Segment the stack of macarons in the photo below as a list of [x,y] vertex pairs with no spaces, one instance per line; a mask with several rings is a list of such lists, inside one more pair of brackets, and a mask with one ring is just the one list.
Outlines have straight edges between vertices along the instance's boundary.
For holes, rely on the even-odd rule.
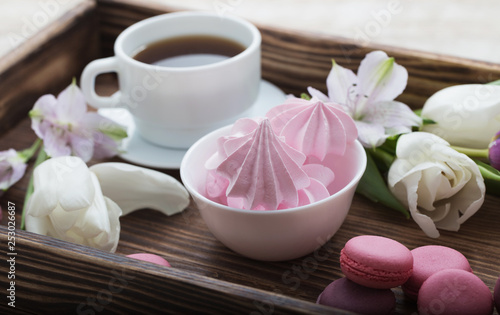
[[[389,289],[401,286],[406,296],[417,302],[419,314],[493,314],[493,299],[490,291],[483,281],[473,274],[469,262],[460,252],[448,247],[431,245],[416,248],[411,251],[404,245],[394,240],[380,236],[368,235],[351,238],[345,245],[340,254],[340,266],[346,277],[335,281],[325,288],[318,298],[317,303],[363,314],[391,314],[396,304],[394,293]],[[500,302],[500,277],[495,288],[495,302],[498,309]]]
[[340,267],[346,277],[335,281],[324,289],[318,298],[317,303],[361,314],[390,314],[396,306],[395,294],[389,289],[403,284],[411,277],[413,268],[413,257],[409,249],[397,241],[383,237],[371,235],[364,235],[350,239],[345,245],[340,254]]

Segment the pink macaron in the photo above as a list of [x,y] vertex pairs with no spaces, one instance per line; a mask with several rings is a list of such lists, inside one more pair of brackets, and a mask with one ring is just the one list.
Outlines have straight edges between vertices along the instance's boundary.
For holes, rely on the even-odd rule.
[[135,253],[137,254],[133,254],[127,255],[127,257],[136,259],[149,262],[152,263],[168,267],[172,267],[171,266],[168,261],[158,255],[145,253]]
[[500,313],[500,276],[497,280],[494,290],[494,300],[495,306],[498,312]]
[[405,294],[412,299],[417,300],[418,292],[421,286],[426,279],[433,274],[439,271],[447,269],[460,269],[465,271],[472,272],[469,262],[463,254],[449,247],[434,245],[429,245],[416,248],[411,251],[413,258],[413,273],[406,283],[401,286]]
[[355,237],[349,240],[341,251],[340,260],[341,269],[347,278],[361,285],[372,288],[381,289],[387,289],[399,286],[406,282],[412,273],[413,263],[413,257],[409,249],[402,244],[394,240],[380,236],[368,235],[364,235]]
[[493,298],[491,292],[484,282],[471,272],[458,269],[447,269],[435,273],[425,280],[420,289],[417,302],[419,314],[463,315],[468,315],[472,314],[479,315],[491,315],[493,311]]

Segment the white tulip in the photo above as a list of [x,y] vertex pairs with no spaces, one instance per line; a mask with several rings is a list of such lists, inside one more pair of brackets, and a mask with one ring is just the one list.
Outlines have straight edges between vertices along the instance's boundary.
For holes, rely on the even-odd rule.
[[159,210],[168,215],[180,212],[189,204],[189,195],[183,186],[173,178],[165,174],[155,171],[122,163],[106,163],[94,165],[91,169],[78,157],[69,156],[49,159],[38,166],[34,172],[34,192],[28,202],[26,210],[26,230],[37,233],[76,243],[114,252],[118,243],[120,231],[119,217],[128,213],[135,210],[148,207]]
[[472,148],[487,148],[492,138],[500,129],[500,86],[496,85],[469,84],[448,87],[439,91],[430,97],[424,105],[422,112],[422,118],[432,119],[437,124],[424,125],[423,131],[431,132],[441,137],[453,145]]
[[429,237],[439,237],[437,228],[453,231],[458,231],[460,226],[480,208],[484,201],[485,189],[484,181],[478,167],[469,157],[452,149],[446,141],[436,135],[425,132],[414,132],[400,136],[396,150],[396,159],[390,168],[388,176],[389,187],[395,197],[408,207],[413,219]]

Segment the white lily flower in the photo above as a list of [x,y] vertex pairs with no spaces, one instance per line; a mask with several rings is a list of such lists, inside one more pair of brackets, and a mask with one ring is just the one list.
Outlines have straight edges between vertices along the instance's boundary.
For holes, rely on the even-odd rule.
[[437,228],[453,231],[458,231],[461,224],[473,215],[483,204],[485,193],[484,181],[477,165],[469,157],[452,149],[446,141],[436,135],[425,132],[414,132],[400,136],[396,150],[396,159],[391,166],[388,176],[388,185],[394,196],[409,208],[412,218],[429,237],[439,237]]
[[487,148],[492,138],[500,129],[500,86],[496,85],[467,84],[448,87],[437,92],[428,99],[424,105],[422,112],[422,117],[433,120],[436,124],[424,125],[423,131],[431,132],[443,138],[453,145],[480,149]]
[[[176,180],[165,174],[135,166],[119,163],[107,163],[95,165],[91,171],[79,157],[68,156],[49,159],[38,166],[34,172],[34,192],[27,204],[26,213],[26,230],[35,233],[51,236],[60,239],[113,252],[115,251],[119,240],[120,228],[119,218],[122,214],[121,205],[125,209],[123,215],[140,208],[151,207],[160,210],[164,213],[170,215],[181,211],[189,204],[189,196],[186,190]],[[169,196],[175,196],[171,206],[164,205],[170,203]],[[146,192],[152,185],[157,185],[151,190]],[[116,197],[117,203],[111,199]]]
[[357,75],[351,70],[343,67],[334,62],[327,79],[328,96],[309,86],[308,91],[311,95],[323,101],[336,103],[342,105],[347,113],[354,119],[358,132],[358,139],[366,148],[377,147],[384,143],[387,138],[394,135],[411,132],[413,126],[420,126],[422,121],[406,104],[393,100],[403,92],[407,84],[408,74],[407,70],[381,51],[375,51],[367,54],[360,64]]

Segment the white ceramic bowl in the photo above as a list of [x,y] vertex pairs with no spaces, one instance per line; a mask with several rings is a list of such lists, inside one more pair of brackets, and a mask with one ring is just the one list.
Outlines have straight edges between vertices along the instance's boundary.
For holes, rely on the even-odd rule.
[[356,187],[366,167],[366,154],[361,144],[357,141],[351,146],[343,157],[327,157],[328,164],[333,170],[335,174],[335,180],[328,188],[332,196],[309,205],[283,210],[261,211],[243,210],[229,207],[212,201],[205,197],[205,185],[207,173],[204,165],[207,160],[216,150],[216,140],[221,136],[228,134],[232,126],[227,126],[214,131],[197,141],[187,152],[182,161],[180,168],[181,179],[197,205],[204,221],[214,236],[227,247],[240,254],[254,259],[268,261],[280,261],[294,259],[311,253],[321,246],[335,234],[342,224],[349,210]]

